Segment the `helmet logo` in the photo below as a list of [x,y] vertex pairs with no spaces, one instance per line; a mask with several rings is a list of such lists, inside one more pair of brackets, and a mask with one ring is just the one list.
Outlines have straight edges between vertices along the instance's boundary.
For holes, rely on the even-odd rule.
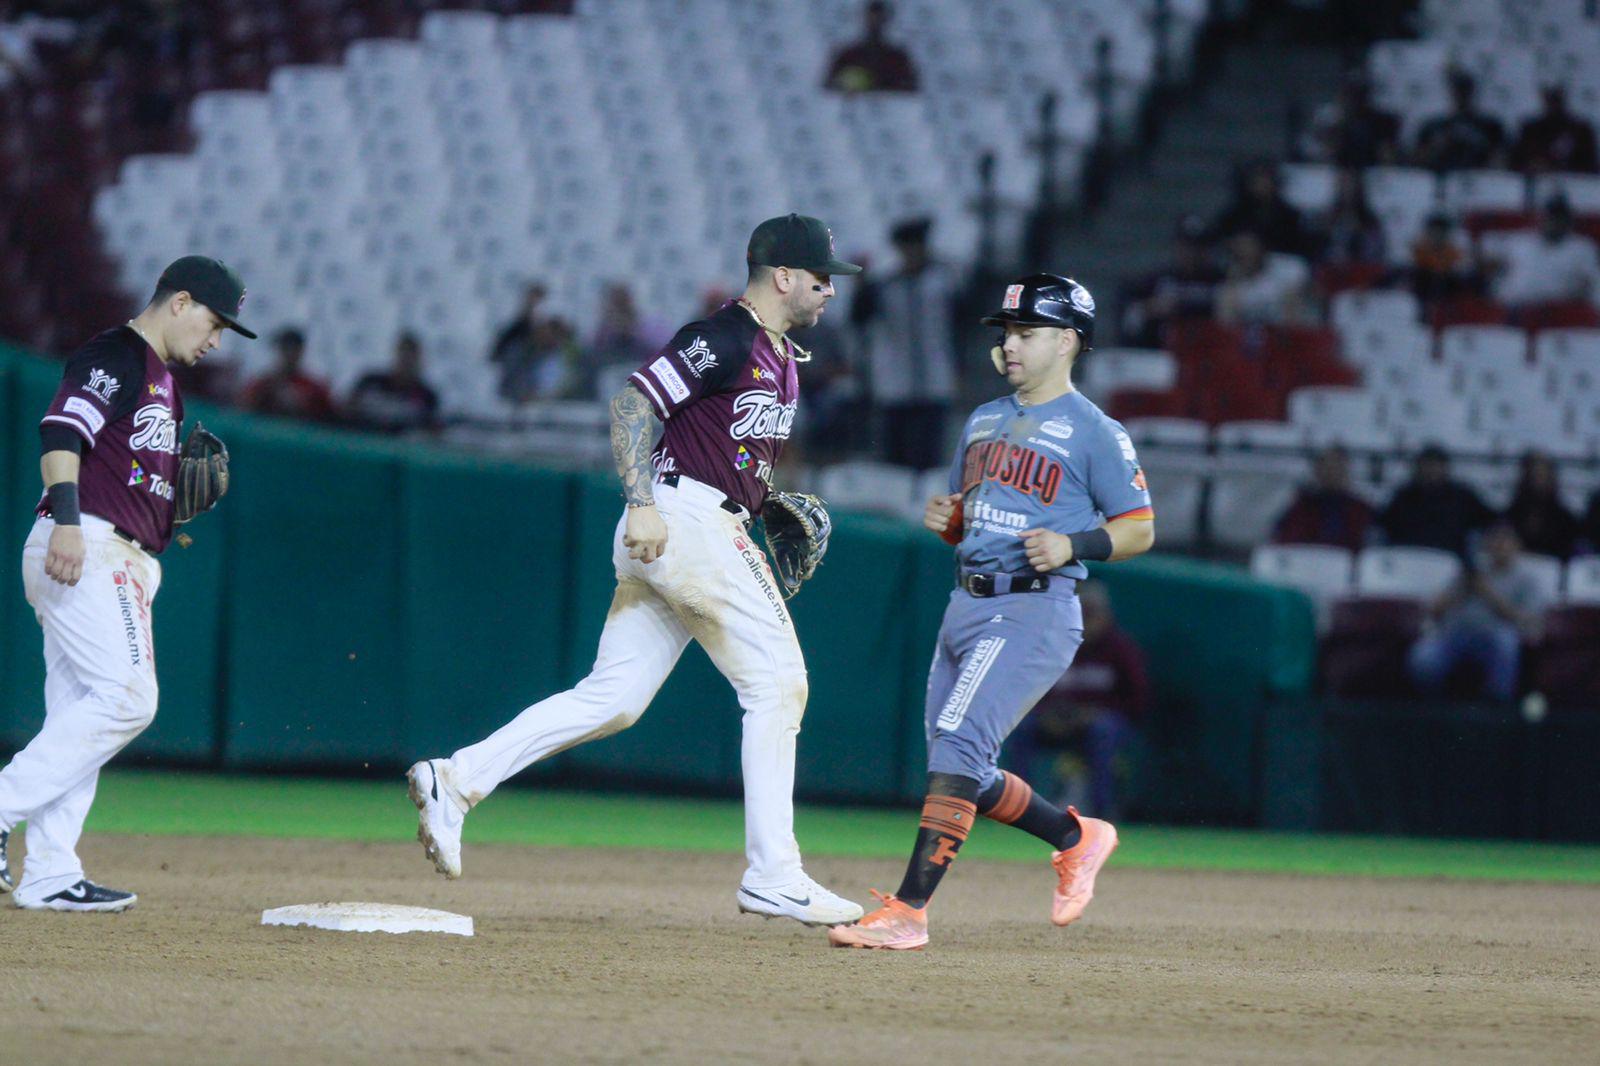
[[1095,311],[1095,302],[1090,293],[1080,285],[1074,285],[1071,290],[1070,299],[1073,307],[1082,313],[1092,315]]
[[236,315],[241,311],[244,304],[247,290],[241,289],[241,290],[236,311]]
[[1024,286],[1020,284],[1007,285],[1001,309],[1010,310],[1019,309]]

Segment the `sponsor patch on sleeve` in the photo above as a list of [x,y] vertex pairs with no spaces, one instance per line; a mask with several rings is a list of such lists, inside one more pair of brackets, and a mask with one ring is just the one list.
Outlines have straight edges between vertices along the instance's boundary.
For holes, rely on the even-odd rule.
[[105,424],[105,418],[97,407],[89,401],[79,396],[71,396],[64,402],[63,413],[72,415],[82,420],[88,427],[92,433],[97,434],[102,430]]
[[650,373],[666,391],[671,401],[678,402],[688,398],[690,391],[683,379],[665,356],[654,361],[649,368]]
[[1119,430],[1115,435],[1117,443],[1125,460],[1136,468],[1139,464],[1134,444],[1127,433]]

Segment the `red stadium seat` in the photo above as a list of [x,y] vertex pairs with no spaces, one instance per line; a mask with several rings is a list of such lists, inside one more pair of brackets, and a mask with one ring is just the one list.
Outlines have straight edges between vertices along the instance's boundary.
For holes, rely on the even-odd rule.
[[1429,323],[1435,330],[1454,325],[1503,325],[1509,320],[1509,311],[1504,305],[1487,298],[1469,296],[1440,301],[1432,306],[1428,313]]
[[1422,631],[1423,607],[1414,600],[1383,598],[1341,599],[1332,604],[1329,629],[1322,641],[1321,668],[1325,689],[1336,695],[1376,697],[1399,695],[1410,689],[1406,668],[1406,654]]
[[1378,286],[1392,272],[1388,264],[1377,262],[1354,262],[1352,263],[1324,264],[1316,269],[1315,279],[1318,290],[1325,296],[1329,297],[1344,291],[1369,289]]
[[1186,417],[1183,395],[1176,390],[1124,389],[1113,393],[1108,403],[1108,412],[1119,421],[1152,417]]
[[1195,359],[1211,359],[1231,357],[1242,357],[1246,349],[1245,333],[1240,328],[1211,320],[1194,319],[1176,322],[1168,328],[1164,346],[1183,362]]
[[1576,705],[1600,710],[1600,636],[1600,605],[1564,605],[1549,610],[1545,616],[1544,637],[1534,654],[1531,672],[1531,687],[1558,705]]
[[1600,327],[1600,309],[1584,301],[1565,301],[1542,304],[1521,309],[1514,316],[1515,323],[1533,334],[1545,329],[1584,328]]

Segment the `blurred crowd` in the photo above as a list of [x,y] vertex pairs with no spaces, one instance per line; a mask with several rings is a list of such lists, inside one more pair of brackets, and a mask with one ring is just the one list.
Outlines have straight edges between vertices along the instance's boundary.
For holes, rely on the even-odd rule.
[[[1600,257],[1594,240],[1595,220],[1579,220],[1567,200],[1557,194],[1536,205],[1536,219],[1463,219],[1441,209],[1431,212],[1404,256],[1392,256],[1384,226],[1368,201],[1364,168],[1380,165],[1417,165],[1441,174],[1464,169],[1509,168],[1530,176],[1548,172],[1595,173],[1598,167],[1594,127],[1567,109],[1565,88],[1557,83],[1543,87],[1543,111],[1512,133],[1477,107],[1475,80],[1463,70],[1449,74],[1453,110],[1423,122],[1409,143],[1402,141],[1400,119],[1372,104],[1364,75],[1349,74],[1336,100],[1318,112],[1300,141],[1304,160],[1338,166],[1332,207],[1320,216],[1309,216],[1287,201],[1278,162],[1262,158],[1240,166],[1231,202],[1213,219],[1183,218],[1177,226],[1171,262],[1126,292],[1121,323],[1124,343],[1159,347],[1171,323],[1196,316],[1239,325],[1315,324],[1322,300],[1347,288],[1405,287],[1419,297],[1433,325],[1468,322],[1585,326],[1600,325]],[[1505,223],[1511,231],[1493,243],[1475,239],[1488,221]]]

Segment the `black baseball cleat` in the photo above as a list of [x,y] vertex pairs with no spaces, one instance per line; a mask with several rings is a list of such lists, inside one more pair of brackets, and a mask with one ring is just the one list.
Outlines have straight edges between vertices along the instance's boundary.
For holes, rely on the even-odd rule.
[[14,887],[14,880],[9,866],[8,851],[9,831],[0,831],[0,893],[10,892]]
[[133,893],[106,888],[83,879],[68,888],[37,902],[27,902],[17,899],[15,904],[22,909],[76,912],[119,912],[131,908],[137,901],[137,896]]

